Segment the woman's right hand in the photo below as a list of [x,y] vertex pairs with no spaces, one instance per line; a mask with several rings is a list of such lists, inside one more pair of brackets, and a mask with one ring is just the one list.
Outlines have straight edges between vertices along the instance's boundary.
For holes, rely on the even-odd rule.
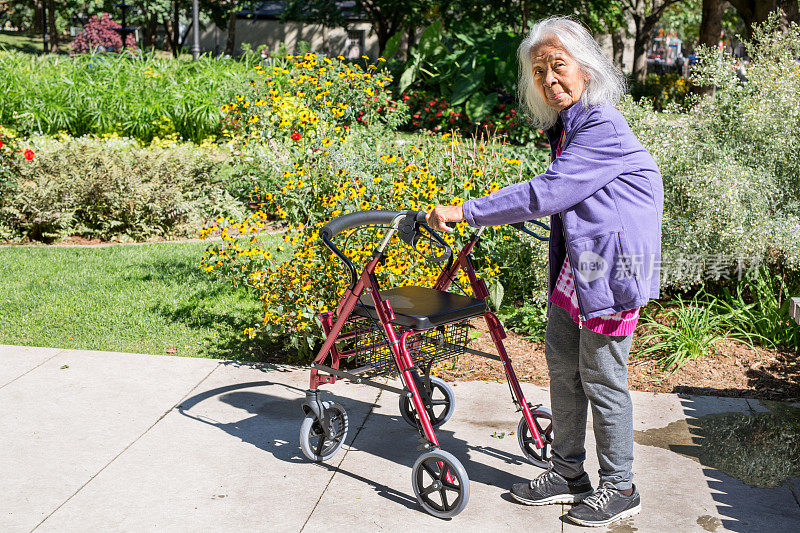
[[454,228],[447,225],[450,223],[455,227],[455,223],[463,222],[464,218],[462,206],[454,206],[438,205],[426,215],[426,222],[432,229],[452,233]]

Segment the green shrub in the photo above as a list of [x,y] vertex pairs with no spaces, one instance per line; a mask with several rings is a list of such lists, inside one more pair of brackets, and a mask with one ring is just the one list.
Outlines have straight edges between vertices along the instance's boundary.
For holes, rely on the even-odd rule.
[[208,150],[189,144],[142,147],[133,139],[68,138],[61,140],[38,136],[28,141],[36,153],[35,159],[28,164],[18,166],[16,182],[8,188],[0,199],[0,217],[9,232],[16,237],[48,241],[69,235],[78,235],[90,238],[142,241],[150,238],[195,235],[197,225],[207,218],[230,214],[241,215],[241,204],[233,199],[219,180],[226,170],[225,160],[215,160]]
[[719,59],[718,54],[708,51],[702,54],[695,70],[694,83],[716,85],[715,96],[702,101],[683,114],[673,105],[662,113],[654,112],[647,103],[635,104],[629,97],[619,105],[635,134],[654,157],[664,178],[665,194],[662,278],[665,289],[689,290],[719,277],[738,277],[774,256],[780,256],[790,270],[800,270],[800,138],[800,68],[794,59],[800,52],[800,30],[795,25],[786,33],[779,32],[774,18],[754,31],[754,41],[747,44],[748,53],[753,59],[748,70],[749,82],[741,83],[734,73],[732,58]]
[[733,57],[720,58],[713,51],[705,50],[699,56],[699,61],[694,73],[696,83],[716,86],[716,95],[699,106],[696,115],[701,119],[699,124],[708,142],[722,148],[740,163],[764,173],[774,179],[781,193],[774,198],[775,209],[797,211],[800,200],[800,64],[795,60],[800,54],[800,27],[793,23],[785,32],[780,29],[778,15],[774,12],[766,23],[753,27],[753,41],[746,43],[747,54],[753,59],[747,67],[747,81],[743,83],[735,75]]
[[693,102],[691,90],[694,84],[675,73],[656,74],[650,72],[642,83],[633,79],[629,81],[629,91],[633,99],[638,102],[643,99],[649,102],[655,110],[662,111],[672,103],[683,109],[690,107]]

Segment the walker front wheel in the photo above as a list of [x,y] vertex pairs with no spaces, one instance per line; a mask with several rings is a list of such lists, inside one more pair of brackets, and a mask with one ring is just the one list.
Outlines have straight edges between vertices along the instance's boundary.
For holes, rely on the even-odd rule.
[[535,409],[531,409],[532,416],[537,429],[543,441],[543,448],[536,447],[536,442],[524,416],[519,423],[517,432],[519,444],[524,455],[531,463],[542,468],[548,468],[552,453],[551,447],[553,440],[552,414],[549,408],[540,407]]
[[468,476],[462,464],[450,453],[437,449],[425,453],[418,458],[413,467],[412,474],[412,484],[419,503],[428,513],[439,518],[451,518],[461,512],[467,505],[470,494],[470,488]]
[[348,419],[345,409],[339,404],[332,402],[322,402],[329,420],[330,435],[326,435],[324,430],[319,420],[313,413],[309,413],[302,422],[300,433],[300,443],[303,454],[309,459],[317,462],[326,461],[335,455],[344,443],[348,430]]
[[[437,377],[430,376],[430,380],[431,388],[428,392],[430,403],[426,408],[432,427],[436,428],[447,422],[454,412],[455,406],[455,397],[452,388],[443,380]],[[401,395],[399,399],[399,406],[400,412],[404,420],[411,426],[415,428],[419,427],[419,420],[412,401],[406,395]]]

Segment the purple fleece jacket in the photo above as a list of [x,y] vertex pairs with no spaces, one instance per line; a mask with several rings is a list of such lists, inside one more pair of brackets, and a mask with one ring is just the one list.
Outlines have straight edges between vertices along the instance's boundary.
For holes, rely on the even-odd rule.
[[[661,235],[663,204],[663,187],[661,175],[653,159],[633,134],[620,112],[611,105],[586,106],[580,101],[560,113],[558,124],[547,131],[553,161],[545,172],[527,181],[508,186],[492,195],[467,201],[463,205],[464,218],[472,226],[496,226],[550,216],[549,275],[548,298],[552,291],[565,256],[569,252],[581,316],[584,320],[642,306],[651,298],[658,298],[660,285]],[[561,155],[556,159],[554,150],[563,128],[566,132]]]

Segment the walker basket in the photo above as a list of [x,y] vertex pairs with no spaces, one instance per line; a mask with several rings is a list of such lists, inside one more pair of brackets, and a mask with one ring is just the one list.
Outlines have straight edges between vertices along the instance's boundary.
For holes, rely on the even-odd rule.
[[[405,343],[414,362],[419,366],[424,368],[443,360],[458,356],[465,352],[469,326],[466,321],[439,326],[430,330],[414,332],[407,328],[396,328],[399,337],[408,330],[412,332]],[[357,320],[358,328],[353,349],[349,358],[359,368],[370,368],[369,373],[374,375],[393,374],[397,372],[394,356],[381,326],[365,320]]]

